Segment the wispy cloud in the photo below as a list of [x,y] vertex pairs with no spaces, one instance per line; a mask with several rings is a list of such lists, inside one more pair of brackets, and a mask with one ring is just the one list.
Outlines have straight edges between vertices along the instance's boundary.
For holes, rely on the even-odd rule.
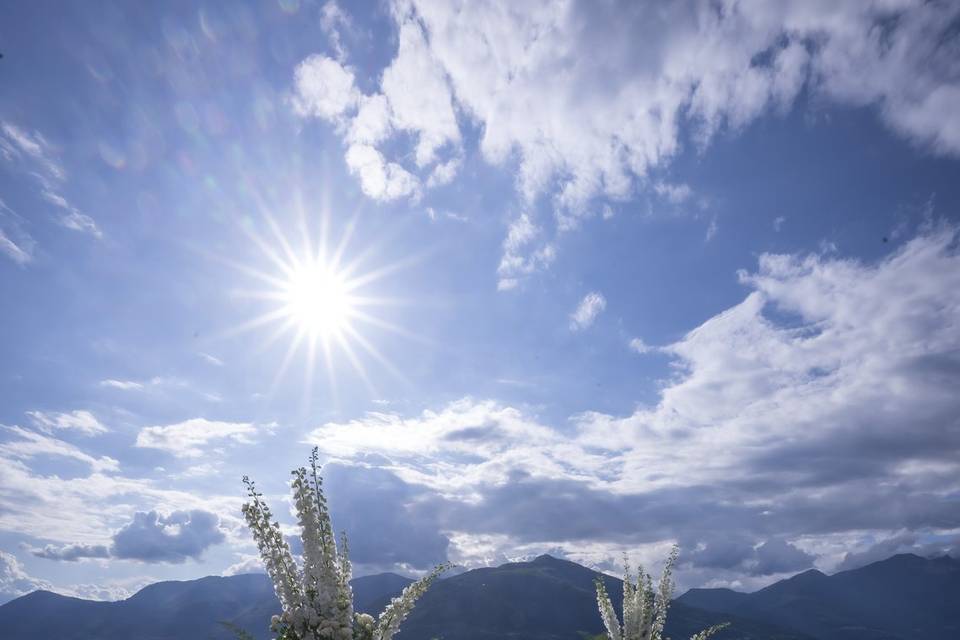
[[24,229],[21,217],[0,198],[0,251],[16,263],[24,266],[33,260],[33,250],[35,243],[33,239]]
[[554,261],[556,253],[553,245],[540,239],[541,229],[535,224],[528,213],[522,213],[510,224],[507,235],[503,243],[503,255],[498,267],[498,290],[504,291],[514,289],[527,276],[548,267]]
[[257,431],[253,424],[217,421],[213,421],[202,418],[194,418],[179,423],[163,426],[152,426],[141,429],[136,440],[136,447],[160,449],[179,456],[191,457],[199,457],[203,455],[207,444],[214,442],[232,441],[236,443],[249,444]]
[[116,459],[106,456],[96,457],[86,453],[79,448],[60,439],[15,426],[5,426],[1,428],[10,436],[14,438],[0,444],[0,454],[9,460],[28,461],[41,456],[57,457],[70,459],[86,464],[94,472],[104,472],[115,471],[119,469],[119,463]]
[[224,362],[219,358],[208,353],[200,352],[198,355],[206,362],[209,364],[220,367],[224,366]]
[[[84,213],[66,199],[60,188],[66,180],[66,173],[59,162],[57,150],[37,131],[29,132],[9,122],[0,121],[0,154],[9,162],[20,167],[27,174],[31,175],[40,185],[40,197],[60,211],[57,222],[65,228],[90,234],[97,238],[102,238],[103,234],[92,217]],[[0,239],[0,247],[4,244]],[[0,235],[4,235],[1,228]]]
[[656,351],[659,348],[648,345],[645,341],[638,337],[635,337],[630,340],[628,344],[629,348],[636,353],[640,354],[644,354]]
[[141,383],[133,381],[106,379],[99,382],[100,386],[105,387],[123,390],[142,390],[145,386]]
[[606,308],[606,298],[599,292],[589,292],[581,301],[570,317],[570,331],[581,331],[591,326],[595,320]]
[[27,414],[36,426],[48,432],[52,432],[56,430],[74,430],[89,436],[106,433],[107,429],[91,412],[84,410],[75,410],[68,413],[36,411],[28,411]]

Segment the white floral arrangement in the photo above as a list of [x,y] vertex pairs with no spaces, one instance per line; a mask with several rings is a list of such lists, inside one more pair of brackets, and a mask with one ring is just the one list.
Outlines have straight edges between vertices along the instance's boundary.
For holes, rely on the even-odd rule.
[[375,621],[371,615],[354,612],[351,586],[352,566],[349,559],[346,535],[342,534],[340,548],[337,543],[318,471],[318,452],[315,447],[310,457],[310,469],[302,468],[293,471],[292,489],[303,546],[303,565],[298,566],[278,523],[252,481],[245,475],[243,479],[250,501],[242,505],[242,512],[251,531],[282,608],[282,612],[271,619],[271,630],[278,635],[276,640],[390,640],[419,599],[437,577],[448,567],[440,564],[428,574],[405,588],[399,597],[395,597]]
[[[623,624],[618,620],[613,605],[601,578],[595,579],[598,606],[609,640],[661,640],[667,613],[673,592],[672,569],[680,550],[675,546],[669,555],[656,590],[654,590],[651,574],[644,574],[642,567],[638,567],[636,582],[632,580],[629,566],[625,559],[623,586]],[[713,626],[692,636],[690,640],[705,640],[729,625],[726,623]]]

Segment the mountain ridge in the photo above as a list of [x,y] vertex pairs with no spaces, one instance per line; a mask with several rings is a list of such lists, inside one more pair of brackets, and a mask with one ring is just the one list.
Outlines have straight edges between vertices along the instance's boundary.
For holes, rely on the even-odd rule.
[[[895,556],[860,568],[828,575],[816,570],[806,571],[751,593],[722,589],[690,589],[672,602],[666,635],[681,640],[704,628],[725,620],[732,626],[717,636],[718,640],[941,640],[960,637],[960,613],[951,616],[951,605],[960,601],[960,560]],[[518,640],[580,640],[597,637],[604,630],[595,606],[594,579],[601,577],[619,609],[620,579],[546,554],[530,560],[471,570],[434,583],[405,622],[397,640],[492,640],[497,637]],[[109,602],[92,601],[38,590],[0,606],[0,636],[7,640],[47,637],[63,640],[89,640],[109,637],[127,640],[169,640],[186,637],[220,640],[235,637],[220,622],[231,622],[259,639],[269,638],[268,619],[280,609],[268,578],[263,574],[242,574],[234,576],[211,576],[189,581],[166,581],[148,585],[123,601]],[[357,610],[377,615],[411,580],[398,574],[388,573],[356,578],[352,582]]]

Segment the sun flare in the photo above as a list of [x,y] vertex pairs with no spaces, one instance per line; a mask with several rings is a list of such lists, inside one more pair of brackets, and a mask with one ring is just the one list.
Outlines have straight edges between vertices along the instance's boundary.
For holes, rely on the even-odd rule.
[[341,334],[350,327],[350,323],[356,313],[355,301],[350,294],[349,284],[344,275],[327,265],[317,262],[312,262],[296,268],[282,290],[282,298],[288,318],[294,322],[300,331],[312,337],[327,338]]
[[349,224],[337,242],[330,243],[326,219],[322,219],[319,237],[315,242],[302,218],[298,236],[291,242],[271,216],[263,215],[271,237],[267,238],[247,228],[247,234],[271,266],[265,269],[228,260],[234,266],[267,287],[263,288],[236,290],[239,296],[260,300],[266,303],[259,314],[226,332],[233,334],[272,327],[263,344],[264,350],[285,335],[290,340],[274,381],[274,388],[278,385],[297,354],[305,355],[305,395],[312,389],[316,365],[321,362],[332,390],[337,386],[338,361],[343,359],[357,372],[371,392],[375,392],[373,382],[367,374],[365,362],[372,359],[383,369],[402,379],[402,375],[371,341],[369,333],[373,329],[414,337],[382,316],[385,307],[400,303],[398,299],[378,296],[370,289],[371,285],[405,265],[403,261],[390,264],[370,265],[369,260],[378,254],[369,248],[346,260],[347,246],[353,230]]

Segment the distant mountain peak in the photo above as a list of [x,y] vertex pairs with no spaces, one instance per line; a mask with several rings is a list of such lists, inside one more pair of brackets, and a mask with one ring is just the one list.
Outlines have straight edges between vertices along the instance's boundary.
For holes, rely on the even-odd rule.
[[544,564],[561,562],[562,560],[548,554],[542,554],[533,559],[532,563]]

